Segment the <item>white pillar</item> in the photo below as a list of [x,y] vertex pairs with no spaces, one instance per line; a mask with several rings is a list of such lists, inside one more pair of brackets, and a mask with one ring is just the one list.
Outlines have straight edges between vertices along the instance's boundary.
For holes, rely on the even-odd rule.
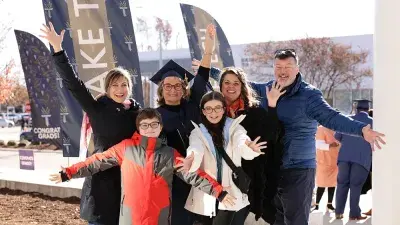
[[375,22],[374,45],[374,128],[386,134],[387,145],[380,151],[375,151],[373,159],[373,210],[372,225],[400,225],[400,119],[400,0],[375,0],[376,5]]

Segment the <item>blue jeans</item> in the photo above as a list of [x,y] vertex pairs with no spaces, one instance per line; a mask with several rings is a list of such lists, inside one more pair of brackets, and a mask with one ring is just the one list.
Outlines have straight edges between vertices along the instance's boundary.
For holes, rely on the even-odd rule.
[[315,184],[315,168],[310,168],[308,169],[288,169],[282,170],[278,184],[278,190],[274,200],[275,205],[277,209],[276,218],[274,225],[308,225],[311,204],[312,198],[312,194]]
[[356,163],[348,162],[339,162],[338,165],[339,171],[337,180],[336,203],[336,207],[335,214],[343,214],[345,207],[348,195],[350,189],[350,217],[357,217],[361,216],[361,210],[359,206],[359,202],[362,188],[365,181],[368,176],[369,171],[362,166]]

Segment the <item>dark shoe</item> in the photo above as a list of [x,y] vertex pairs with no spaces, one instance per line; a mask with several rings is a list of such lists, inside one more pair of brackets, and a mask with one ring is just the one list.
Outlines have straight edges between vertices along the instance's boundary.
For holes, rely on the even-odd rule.
[[350,217],[349,220],[354,220],[352,221],[356,220],[354,221],[363,220],[364,220],[368,218],[367,216],[359,216],[357,217]]
[[332,204],[328,204],[327,207],[327,211],[333,211],[334,213],[335,209]]
[[311,207],[311,212],[319,210],[319,205],[317,204],[313,205]]
[[372,216],[372,210],[371,208],[368,212],[364,213],[363,214],[367,216]]
[[343,219],[344,218],[343,214],[336,214],[336,219]]

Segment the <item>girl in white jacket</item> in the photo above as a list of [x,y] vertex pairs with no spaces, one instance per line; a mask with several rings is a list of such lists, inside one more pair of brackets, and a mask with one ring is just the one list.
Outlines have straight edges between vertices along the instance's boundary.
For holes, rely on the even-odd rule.
[[187,157],[192,160],[186,160],[187,164],[182,168],[194,172],[201,169],[207,173],[219,182],[229,194],[236,198],[234,204],[229,205],[219,204],[216,198],[210,195],[205,194],[198,189],[192,188],[184,208],[196,214],[196,224],[209,225],[222,225],[239,224],[243,225],[247,215],[247,210],[243,209],[250,204],[247,195],[242,193],[235,185],[232,179],[232,171],[219,153],[219,149],[225,151],[237,167],[241,167],[241,159],[250,160],[262,154],[261,149],[266,148],[266,142],[257,143],[259,137],[252,142],[246,134],[246,130],[239,124],[246,116],[240,116],[235,119],[227,118],[225,111],[226,107],[224,98],[222,94],[218,92],[209,92],[202,97],[201,106],[202,111],[201,118],[202,124],[198,125],[194,124],[195,128],[191,133],[189,140],[190,147],[187,150]]

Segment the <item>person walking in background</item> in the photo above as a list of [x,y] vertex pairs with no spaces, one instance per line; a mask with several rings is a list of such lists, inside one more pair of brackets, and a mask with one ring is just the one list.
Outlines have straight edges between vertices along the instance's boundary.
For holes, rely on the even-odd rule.
[[335,211],[335,209],[332,204],[333,199],[337,182],[338,169],[337,162],[339,151],[339,145],[338,141],[334,137],[334,131],[328,129],[320,125],[317,130],[316,135],[316,149],[317,147],[316,158],[317,163],[316,172],[316,183],[317,187],[316,196],[316,202],[314,210],[319,210],[319,204],[322,197],[324,193],[326,188],[328,189],[328,197],[327,210]]
[[[335,211],[337,219],[342,219],[349,191],[350,191],[350,212],[349,216],[350,220],[362,220],[368,218],[361,215],[361,210],[359,206],[359,203],[362,187],[370,171],[372,159],[372,151],[370,143],[361,138],[340,133],[335,133],[335,137],[341,144],[338,160],[338,165],[339,171],[337,180],[336,205],[336,209]],[[372,127],[373,122],[372,118],[368,116],[369,104],[370,101],[366,100],[356,100],[357,103],[356,108],[357,113],[353,116],[351,118],[362,122]]]
[[[370,173],[369,173],[367,178],[362,188],[361,194],[368,194],[366,193],[370,190],[372,190],[372,163],[371,161],[371,166]],[[363,213],[364,215],[368,216],[372,216],[372,208],[367,212]],[[373,109],[370,109],[368,113],[371,118],[373,118]]]

